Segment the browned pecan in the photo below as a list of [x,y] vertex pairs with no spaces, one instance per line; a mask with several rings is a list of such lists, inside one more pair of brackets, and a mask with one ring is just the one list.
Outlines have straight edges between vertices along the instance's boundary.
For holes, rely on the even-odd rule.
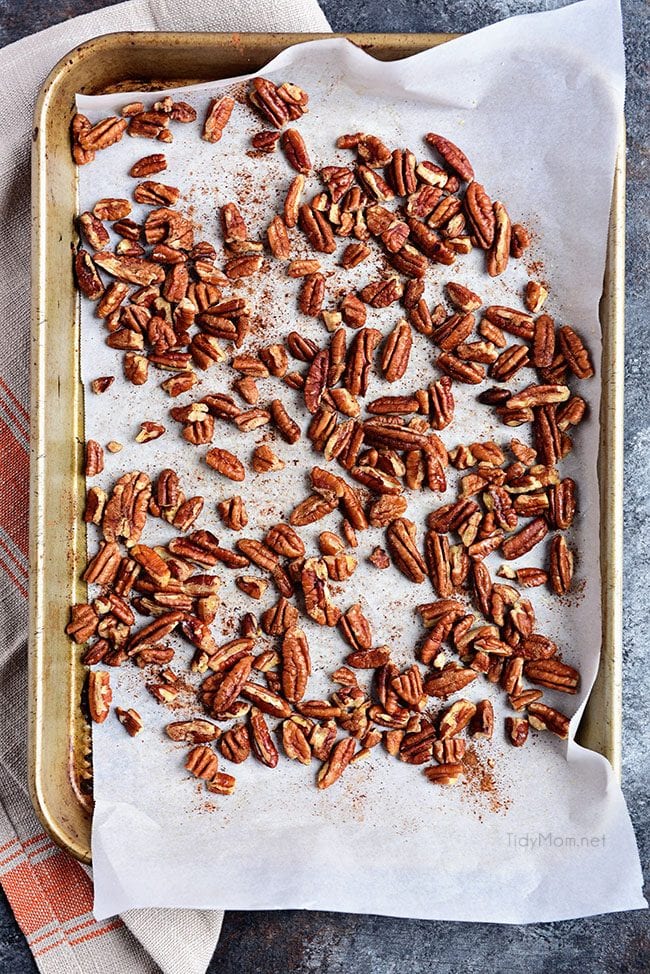
[[374,352],[382,336],[377,329],[364,327],[357,332],[352,343],[343,379],[346,389],[354,396],[365,396],[367,390]]
[[510,255],[511,235],[511,225],[509,216],[503,204],[499,201],[495,201],[493,206],[495,226],[492,244],[487,255],[487,268],[489,275],[493,277],[501,275],[506,269]]
[[347,737],[337,742],[332,749],[327,759],[320,769],[317,776],[317,788],[324,789],[329,787],[339,779],[352,759],[356,746],[355,740],[351,737]]
[[264,716],[259,708],[252,707],[249,717],[249,729],[250,741],[254,755],[262,763],[272,768],[276,767],[279,757],[277,749],[274,743]]
[[325,277],[320,273],[314,273],[304,277],[299,297],[299,308],[305,314],[311,317],[318,317],[321,311],[325,293]]
[[269,585],[268,581],[251,575],[238,576],[235,580],[237,587],[246,594],[255,599],[259,599],[263,597]]
[[578,334],[570,326],[566,325],[559,329],[558,336],[559,345],[570,370],[580,379],[591,378],[595,373],[588,351]]
[[449,168],[459,175],[465,182],[471,182],[474,177],[474,172],[471,164],[464,153],[453,143],[449,140],[439,135],[432,133],[425,135],[425,140],[437,151]]
[[563,595],[570,591],[573,574],[573,556],[563,535],[556,535],[551,542],[550,553],[549,574],[551,586],[554,592],[559,595]]
[[284,152],[288,162],[297,172],[306,175],[311,171],[312,165],[303,137],[297,129],[290,128],[285,130],[282,136],[281,141]]
[[385,379],[389,382],[398,381],[405,373],[408,365],[412,343],[412,333],[408,322],[402,318],[389,334],[383,346],[381,360],[381,368]]
[[84,165],[94,160],[95,156],[95,150],[82,147],[80,140],[82,136],[86,136],[90,131],[92,127],[88,118],[80,113],[76,113],[73,117],[71,124],[71,149],[74,162],[78,165]]
[[242,482],[245,478],[245,470],[243,465],[239,459],[233,454],[222,448],[212,448],[206,455],[205,460],[208,465],[222,475],[233,481]]
[[[324,215],[307,204],[302,204],[299,208],[299,214],[298,218],[301,228],[307,237],[312,248],[318,252],[333,253],[337,248],[331,228]],[[287,215],[285,208],[285,222],[290,226]]]
[[93,670],[88,673],[87,680],[87,690],[88,706],[91,718],[96,723],[101,723],[105,721],[108,715],[112,698],[112,690],[110,684],[110,673],[105,670]]
[[360,296],[364,302],[374,308],[383,308],[387,307],[399,299],[403,292],[403,285],[396,276],[384,279],[373,282],[363,287],[360,292]]
[[287,629],[282,640],[281,655],[282,669],[281,673],[282,689],[285,699],[292,703],[296,703],[303,699],[306,691],[308,679],[311,672],[311,662],[308,643],[304,631],[296,627]]
[[426,575],[426,566],[424,560],[417,547],[416,540],[416,527],[413,522],[401,517],[391,522],[386,530],[386,541],[389,552],[396,566],[407,578],[418,584],[422,583]]
[[273,450],[266,444],[260,444],[254,448],[251,461],[251,466],[254,472],[259,473],[265,473],[280,470],[285,467],[285,462],[275,454]]
[[335,626],[339,620],[341,613],[339,609],[333,604],[327,578],[327,571],[323,562],[315,558],[310,558],[305,561],[300,574],[300,581],[302,586],[306,612],[313,619],[321,625]]
[[463,383],[470,384],[479,384],[485,379],[485,370],[481,364],[462,360],[456,356],[448,352],[442,352],[436,360],[436,365],[447,375],[451,378]]
[[510,248],[511,256],[518,259],[522,256],[524,252],[530,245],[530,236],[526,228],[517,223],[512,225],[512,231]]
[[441,764],[433,765],[425,769],[424,773],[429,781],[434,784],[447,785],[455,783],[464,773],[464,768],[462,763],[443,763]]
[[205,141],[216,143],[222,138],[224,130],[230,119],[233,110],[235,106],[235,102],[232,97],[225,95],[211,100],[209,104],[207,114],[203,124],[202,137]]
[[511,743],[516,747],[520,747],[525,744],[528,736],[529,726],[529,721],[525,718],[505,717],[505,727],[506,733]]
[[537,730],[548,730],[555,734],[562,739],[567,739],[569,728],[569,718],[560,712],[544,704],[538,702],[534,702],[529,704],[527,708],[528,718],[531,726]]
[[330,361],[330,354],[328,349],[322,349],[313,358],[306,376],[303,390],[303,394],[306,407],[310,413],[316,414],[327,384]]
[[230,729],[224,732],[219,742],[219,747],[223,756],[228,760],[238,764],[246,760],[250,753],[250,740],[248,730],[245,724],[236,724]]
[[302,718],[294,716],[292,719],[284,721],[282,725],[282,739],[283,747],[287,756],[292,760],[297,760],[301,763],[307,765],[311,762],[312,749],[308,737],[308,725],[304,726],[299,722]]
[[121,140],[128,124],[126,119],[115,117],[108,117],[100,121],[91,127],[77,125],[77,131],[73,126],[73,132],[81,149],[88,151],[96,151],[104,149]]
[[483,186],[475,181],[472,181],[466,190],[465,199],[465,208],[479,246],[486,250],[492,246],[495,233],[495,216],[492,203]]

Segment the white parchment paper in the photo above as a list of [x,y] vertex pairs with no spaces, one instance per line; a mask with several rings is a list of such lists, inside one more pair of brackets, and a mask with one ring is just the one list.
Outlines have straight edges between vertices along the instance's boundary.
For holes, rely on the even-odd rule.
[[[209,795],[182,769],[186,748],[165,738],[164,724],[197,711],[180,709],[171,713],[147,694],[141,670],[127,666],[111,672],[115,704],[139,710],[145,729],[133,740],[112,716],[94,731],[95,810],[93,824],[95,912],[99,919],[138,906],[246,909],[307,908],[428,918],[506,922],[544,921],[642,907],[641,876],[634,836],[620,789],[605,758],[545,734],[532,734],[525,748],[514,749],[503,740],[501,693],[485,681],[475,681],[465,695],[493,698],[497,715],[495,739],[475,746],[476,770],[453,789],[430,786],[419,768],[401,764],[378,747],[325,793],[314,788],[315,770],[282,759],[274,771],[251,759],[242,766],[221,766],[237,776],[237,792],[227,799]],[[623,103],[623,50],[618,5],[607,0],[589,0],[561,10],[515,18],[397,63],[382,64],[344,40],[327,40],[296,46],[278,56],[261,73],[277,82],[292,80],[310,92],[310,112],[299,123],[315,168],[353,158],[334,146],[339,133],[365,130],[431,159],[422,137],[428,130],[444,134],[466,150],[485,189],[534,233],[534,249],[495,282],[486,278],[480,254],[461,259],[451,268],[431,266],[426,279],[427,300],[441,301],[446,280],[457,280],[477,290],[487,303],[519,305],[528,274],[551,283],[547,310],[560,323],[570,323],[587,339],[598,369],[600,346],[598,307],[602,286],[613,171]],[[97,481],[107,486],[127,470],[144,469],[154,478],[164,465],[177,468],[186,494],[204,494],[206,505],[197,526],[212,529],[229,548],[237,538],[219,523],[214,507],[224,496],[243,493],[251,516],[246,535],[259,537],[307,494],[309,468],[320,459],[305,444],[271,443],[288,467],[280,474],[248,475],[245,485],[233,485],[206,468],[205,451],[182,442],[155,372],[145,387],[135,388],[121,379],[121,354],[104,345],[103,327],[85,301],[81,309],[87,438],[124,443]],[[265,126],[240,103],[220,144],[201,142],[198,125],[174,126],[175,142],[164,148],[170,169],[156,178],[179,187],[203,238],[219,244],[218,207],[237,200],[254,239],[261,239],[294,174],[281,156],[248,158],[251,134]],[[576,698],[546,690],[544,700],[573,715],[572,736],[597,671],[600,641],[599,510],[596,470],[600,373],[579,387],[591,410],[561,471],[580,481],[579,514],[569,540],[578,553],[575,596],[562,603],[537,588],[530,593],[542,631],[559,640],[564,660],[580,668],[583,683]],[[360,599],[373,625],[376,644],[390,643],[396,663],[407,666],[422,632],[414,606],[435,597],[428,583],[416,587],[394,571],[378,572],[365,560],[383,532],[371,529],[360,538],[360,568],[335,596],[342,609]],[[267,274],[236,287],[253,303],[253,331],[245,350],[283,338],[292,327],[324,344],[325,328],[297,312],[297,287],[273,261]],[[157,145],[127,138],[79,172],[80,210],[91,209],[97,197],[132,195],[130,165]],[[447,447],[480,438],[510,439],[469,392],[459,396],[456,420],[441,436]],[[327,677],[347,652],[338,634],[305,622],[315,670],[307,696],[332,692]],[[234,573],[222,570],[224,604],[213,628],[219,641],[231,634],[241,611],[270,606],[277,597],[271,588],[258,606],[234,588]],[[435,374],[432,344],[417,334],[410,369],[394,393],[418,388]],[[376,278],[379,263],[366,262],[352,275],[342,273],[335,256],[323,260],[332,305],[338,291]],[[218,421],[215,441],[245,459],[269,429],[245,435]],[[226,366],[203,373],[200,384],[175,405],[218,390],[230,391],[234,373]],[[139,95],[77,97],[78,108],[95,121]],[[453,496],[424,493],[409,500],[409,515],[423,533],[426,513]],[[263,402],[278,394],[296,417],[301,398],[271,378],[260,383]],[[177,91],[203,115],[210,96],[230,83],[222,82]],[[133,440],[143,419],[165,422],[166,436],[143,446]],[[401,314],[397,306],[370,314],[368,323],[387,333]],[[339,526],[337,513],[302,534],[313,554],[318,531]],[[93,377],[114,374],[118,379],[102,397],[87,391]],[[158,543],[167,537],[163,522],[152,522],[142,540]],[[175,668],[180,672],[192,649],[179,640]],[[385,383],[373,375],[367,399],[388,392]],[[308,254],[300,234],[294,232],[294,257]],[[521,563],[542,564],[538,549]]]

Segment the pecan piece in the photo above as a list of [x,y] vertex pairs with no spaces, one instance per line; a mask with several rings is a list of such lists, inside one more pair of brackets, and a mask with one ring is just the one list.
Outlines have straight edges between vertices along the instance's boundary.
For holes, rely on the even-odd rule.
[[425,554],[428,573],[435,591],[439,597],[445,599],[451,597],[454,587],[451,581],[451,568],[449,544],[446,535],[438,533],[434,530],[429,530],[425,537]]
[[236,778],[224,772],[218,772],[210,780],[206,782],[206,788],[208,792],[224,795],[229,795],[233,794],[236,786]]
[[245,683],[242,691],[242,695],[261,711],[266,715],[282,718],[286,718],[290,716],[291,712],[291,708],[287,702],[277,693],[267,687],[249,681]]
[[120,707],[115,707],[115,713],[118,719],[131,737],[135,737],[142,729],[143,725],[142,718],[136,710],[132,709],[126,710]]
[[274,152],[278,141],[280,137],[280,133],[271,131],[261,131],[254,134],[251,140],[251,144],[254,149],[260,152],[266,153],[270,153]]
[[464,361],[452,354],[447,352],[442,352],[435,361],[438,368],[451,378],[463,383],[470,384],[479,384],[485,379],[485,370],[482,365],[472,362]]
[[185,768],[195,777],[208,781],[212,781],[218,770],[218,760],[216,754],[205,743],[192,748],[187,757],[185,763]]
[[300,574],[300,581],[302,586],[306,613],[320,625],[334,626],[338,623],[341,613],[331,600],[331,595],[327,579],[328,577],[326,567],[319,559],[309,558],[305,562]]
[[82,294],[91,300],[96,300],[102,297],[104,293],[104,286],[93,259],[87,251],[79,249],[75,255],[74,268],[77,285]]
[[501,547],[502,556],[507,560],[513,560],[527,553],[546,537],[548,530],[548,525],[545,519],[541,517],[536,517],[517,533],[504,540]]
[[463,765],[460,763],[441,763],[443,764],[433,765],[425,769],[424,773],[429,781],[436,784],[447,785],[455,783],[464,773]]
[[576,509],[575,492],[576,486],[574,480],[565,477],[559,484],[551,485],[548,490],[548,500],[549,504],[548,517],[551,526],[561,530],[568,530],[572,525]]
[[119,478],[105,506],[102,521],[102,528],[105,540],[113,543],[120,537],[125,539],[127,545],[137,543],[143,530],[147,515],[147,510],[151,494],[151,483],[148,476],[141,472],[132,472]]
[[251,461],[251,467],[255,473],[266,473],[284,469],[286,464],[274,452],[267,444],[260,444],[254,448]]
[[492,203],[483,186],[475,181],[468,186],[465,196],[465,208],[479,246],[487,251],[492,245],[495,233],[495,216]]
[[529,726],[529,722],[526,718],[506,717],[505,722],[505,727],[506,733],[511,743],[516,747],[520,747],[525,744],[528,736]]
[[360,290],[360,296],[364,302],[374,308],[384,308],[389,306],[401,297],[404,289],[403,285],[396,276],[370,283]]
[[164,270],[157,264],[138,257],[124,257],[103,251],[95,254],[94,260],[97,265],[119,280],[128,283],[144,286],[156,283],[163,283],[165,276]]
[[304,526],[315,522],[323,518],[337,507],[339,502],[339,497],[335,494],[331,492],[326,492],[322,494],[313,494],[308,497],[297,505],[292,512],[289,519],[291,525],[298,526]]
[[303,541],[290,525],[283,523],[279,523],[270,528],[265,538],[265,544],[279,555],[291,558],[299,558],[305,555],[305,547]]
[[350,351],[343,379],[345,386],[352,396],[366,396],[371,366],[375,349],[382,337],[380,332],[373,328],[361,328],[355,336]]
[[248,729],[245,724],[236,724],[229,730],[224,732],[219,742],[219,747],[224,758],[232,762],[237,764],[241,763],[247,759],[250,753],[250,741]]
[[269,583],[264,579],[257,578],[256,576],[244,575],[246,576],[240,576],[235,579],[235,583],[240,590],[254,599],[258,599],[262,598],[266,591]]
[[79,145],[84,151],[96,151],[104,149],[121,140],[128,124],[126,119],[115,117],[110,117],[102,120],[89,128],[78,126],[75,135]]
[[87,164],[93,161],[95,157],[95,150],[83,148],[80,142],[81,137],[87,135],[90,131],[92,127],[90,122],[87,117],[77,112],[73,117],[71,124],[71,149],[74,162],[78,165],[82,165]]
[[91,439],[86,442],[85,453],[84,473],[86,477],[90,477],[95,476],[102,472],[104,468],[104,454],[103,449],[99,443]]

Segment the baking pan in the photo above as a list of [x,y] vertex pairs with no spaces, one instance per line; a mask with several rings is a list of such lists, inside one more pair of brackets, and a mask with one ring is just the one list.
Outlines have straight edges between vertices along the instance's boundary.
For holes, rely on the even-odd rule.
[[[85,526],[81,519],[85,494],[82,460],[84,437],[83,387],[80,378],[79,302],[71,274],[71,250],[75,244],[77,177],[69,146],[69,124],[75,109],[75,93],[98,94],[122,90],[154,90],[255,72],[287,46],[306,41],[344,35],[381,61],[402,58],[453,39],[450,34],[287,34],[123,33],[106,35],[79,46],[58,63],[43,86],[36,107],[33,135],[32,176],[33,270],[30,567],[30,790],[36,811],[52,839],[80,860],[89,862],[92,806],[91,734],[79,706],[85,671],[79,662],[80,651],[64,634],[71,603],[86,601],[86,585],[79,580],[86,561]],[[579,742],[604,754],[620,773],[621,704],[622,444],[624,237],[624,125],[613,192],[607,266],[600,310],[603,333],[603,385],[599,463],[602,528],[603,641],[600,670],[579,731]]]

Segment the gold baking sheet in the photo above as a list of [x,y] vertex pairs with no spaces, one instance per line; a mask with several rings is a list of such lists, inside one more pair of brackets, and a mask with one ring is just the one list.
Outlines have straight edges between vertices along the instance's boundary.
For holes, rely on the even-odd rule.
[[[119,90],[154,90],[254,72],[292,43],[344,35],[380,60],[395,60],[451,40],[450,34],[353,34],[349,35],[176,33],[124,33],[106,35],[77,47],[54,68],[40,92],[34,119],[32,169],[32,368],[29,687],[30,727],[29,783],[34,806],[44,826],[56,842],[83,861],[90,861],[91,791],[90,730],[79,706],[85,671],[79,662],[80,651],[64,634],[71,602],[85,601],[85,585],[79,579],[85,564],[85,527],[81,519],[85,493],[82,460],[84,437],[83,389],[80,379],[80,338],[78,300],[71,271],[75,232],[77,178],[69,147],[69,124],[75,109],[75,93],[98,94]],[[603,337],[600,467],[603,642],[600,669],[579,730],[579,742],[604,754],[620,774],[621,698],[622,471],[624,282],[624,135],[623,122],[612,204],[607,266],[600,309]]]

